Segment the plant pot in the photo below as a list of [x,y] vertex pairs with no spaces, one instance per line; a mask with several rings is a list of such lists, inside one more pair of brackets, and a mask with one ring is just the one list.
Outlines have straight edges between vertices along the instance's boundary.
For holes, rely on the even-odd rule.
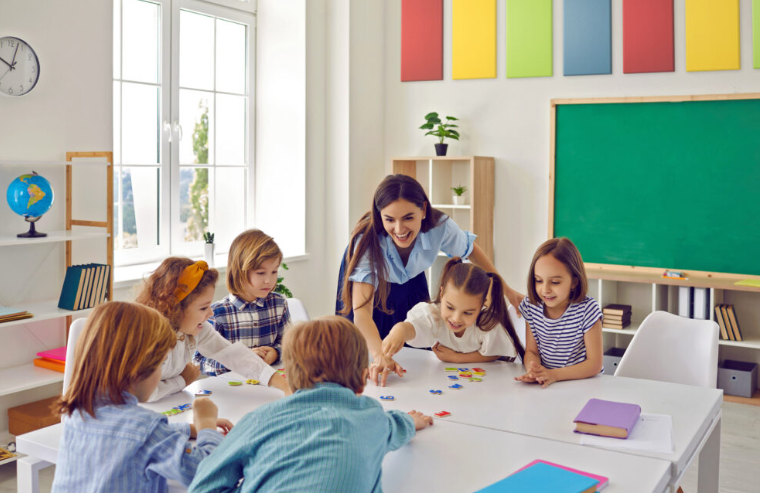
[[466,200],[464,196],[453,195],[452,199],[453,201],[453,205],[464,205],[466,204]]
[[215,244],[211,243],[204,243],[204,259],[210,268],[214,266],[214,258]]
[[448,144],[444,143],[443,144],[439,143],[440,144],[435,144],[436,154],[438,156],[446,156]]

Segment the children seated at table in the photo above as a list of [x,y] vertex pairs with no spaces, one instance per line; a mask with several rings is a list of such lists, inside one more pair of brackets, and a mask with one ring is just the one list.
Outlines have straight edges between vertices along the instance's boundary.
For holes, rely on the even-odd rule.
[[[415,347],[431,347],[441,361],[456,363],[491,362],[503,356],[513,358],[518,354],[522,359],[524,350],[511,322],[502,289],[503,284],[499,274],[488,273],[474,264],[462,262],[461,258],[452,258],[445,264],[440,280],[438,296],[435,301],[418,303],[408,313],[405,321],[395,325],[383,342],[383,351],[388,358],[400,351],[405,343]],[[486,306],[486,297],[490,293],[491,302]]]
[[[167,492],[167,479],[173,479],[185,485],[190,484],[200,461],[214,450],[222,440],[222,434],[215,428],[232,429],[230,421],[217,419],[217,407],[207,397],[196,399],[193,404],[194,424],[180,423],[168,424],[166,416],[138,406],[137,402],[145,402],[159,382],[161,375],[161,363],[176,342],[176,337],[167,320],[156,310],[133,303],[109,302],[97,306],[90,315],[76,345],[74,361],[68,362],[75,368],[70,386],[57,404],[57,409],[63,416],[63,429],[52,491],[57,493],[110,492]],[[187,441],[196,437],[195,447]]]
[[[212,304],[214,329],[230,342],[240,342],[262,358],[266,363],[271,365],[280,359],[282,338],[285,328],[290,322],[290,315],[285,297],[273,291],[277,284],[278,272],[283,255],[273,239],[260,230],[252,229],[239,234],[233,241],[229,251],[226,282],[229,293],[225,298]],[[196,352],[195,361],[199,363],[203,372],[209,375],[217,375],[229,371],[223,363]]]
[[[432,418],[418,412],[384,411],[378,401],[361,395],[368,376],[368,350],[364,338],[354,324],[342,317],[330,316],[299,324],[289,329],[284,336],[283,355],[287,380],[295,394],[266,405],[246,415],[236,426],[215,453],[202,463],[189,492],[223,491],[296,493],[381,492],[381,464],[386,453],[404,445],[420,430],[432,424]],[[236,488],[242,477],[242,486]]]
[[528,279],[528,295],[520,305],[520,310],[527,323],[526,333],[525,374],[515,379],[525,382],[536,382],[545,387],[556,381],[587,378],[599,374],[603,369],[601,310],[597,301],[587,295],[587,279],[581,255],[575,245],[567,238],[554,238],[543,243],[536,252],[531,263]]
[[168,319],[176,334],[177,344],[169,353],[162,366],[161,380],[148,401],[155,401],[166,395],[177,392],[199,378],[200,370],[191,361],[196,350],[205,356],[213,356],[248,379],[254,379],[290,394],[287,382],[259,357],[242,344],[233,344],[217,333],[207,321],[212,314],[210,307],[213,300],[218,273],[215,269],[210,269],[206,262],[179,257],[168,257],[145,282],[136,298],[137,302],[156,309]]

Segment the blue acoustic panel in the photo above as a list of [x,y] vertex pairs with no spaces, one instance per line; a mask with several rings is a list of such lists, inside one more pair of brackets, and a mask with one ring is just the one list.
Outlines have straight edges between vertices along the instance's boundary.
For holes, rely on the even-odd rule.
[[564,75],[582,75],[611,74],[611,0],[564,0],[563,36],[564,46]]

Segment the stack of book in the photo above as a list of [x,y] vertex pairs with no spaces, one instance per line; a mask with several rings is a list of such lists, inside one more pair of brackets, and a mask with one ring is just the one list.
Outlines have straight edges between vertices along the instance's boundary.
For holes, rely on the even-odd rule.
[[589,473],[564,466],[541,460],[534,460],[508,477],[483,489],[476,493],[591,493],[601,491],[608,483],[607,477]]
[[631,319],[631,312],[632,308],[631,305],[613,304],[608,304],[603,309],[603,320],[602,325],[604,328],[623,329],[630,325]]
[[28,311],[11,308],[0,306],[0,323],[30,318],[34,315],[28,312]]
[[639,420],[641,409],[640,405],[591,398],[575,419],[576,427],[575,432],[580,433],[625,439],[629,437],[632,430]]
[[110,283],[111,266],[106,264],[85,264],[68,267],[58,305],[59,309],[76,310],[91,308],[105,299],[108,293],[108,287]]
[[743,341],[742,335],[739,326],[737,317],[733,305],[720,304],[715,306],[716,321],[719,323],[721,339],[726,340],[739,341]]
[[64,373],[66,354],[66,346],[37,353],[38,358],[33,360],[33,364],[38,367],[50,369]]

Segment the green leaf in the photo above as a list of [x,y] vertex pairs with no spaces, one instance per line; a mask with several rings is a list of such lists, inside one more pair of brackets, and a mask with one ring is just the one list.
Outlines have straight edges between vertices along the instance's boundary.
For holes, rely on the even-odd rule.
[[286,263],[282,263],[281,266],[284,270],[289,270],[289,268],[287,264]]
[[431,123],[426,123],[419,127],[421,129],[430,129],[434,128],[434,125]]
[[447,121],[448,120],[451,120],[458,121],[458,118],[457,118],[450,116],[446,116]]
[[458,125],[452,124],[447,124],[446,126],[449,128],[458,128]]
[[424,116],[425,120],[429,120],[432,118],[438,118],[438,113],[436,112],[431,112]]
[[437,131],[430,131],[426,133],[425,136],[429,135],[433,135],[438,136],[438,135]]
[[457,135],[452,135],[448,137],[455,140],[459,140],[459,136]]
[[452,135],[459,136],[460,136],[459,132],[455,130],[448,130],[447,132]]
[[438,118],[432,118],[434,119],[429,119],[428,122],[430,124],[442,124],[442,121]]

